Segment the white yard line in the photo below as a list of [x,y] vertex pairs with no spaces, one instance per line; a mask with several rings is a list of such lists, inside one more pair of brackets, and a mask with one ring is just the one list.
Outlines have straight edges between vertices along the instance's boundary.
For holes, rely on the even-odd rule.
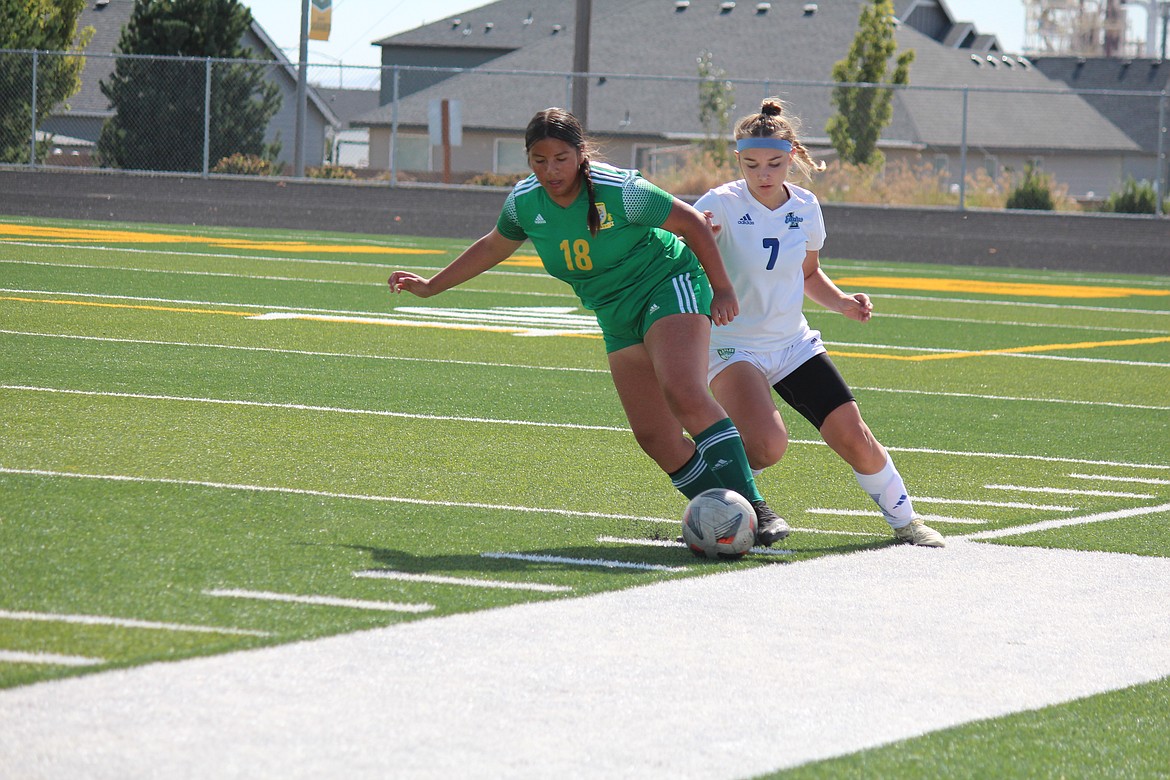
[[204,595],[214,597],[247,599],[319,606],[342,607],[367,610],[418,613],[432,611],[435,606],[424,603],[411,604],[403,603],[342,598],[320,595],[305,595],[235,589],[215,589],[202,591]]
[[987,484],[984,489],[1022,492],[1103,497],[1147,499],[1156,497],[1151,494],[1083,489],[1074,489],[1054,487]]
[[549,563],[576,566],[642,570],[649,571],[677,572],[686,571],[688,567],[684,566],[670,566],[644,563],[591,558],[589,559],[554,555],[496,552],[483,552],[480,557],[492,559],[505,559],[539,563]]
[[1049,530],[1071,526],[1082,525],[1117,519],[1124,519],[1166,513],[1170,513],[1170,503],[1147,507],[1134,507],[1126,509],[1040,522],[1020,526],[975,532],[965,535],[964,538],[978,540],[1010,537],[1040,531]]
[[286,487],[153,477],[143,477],[127,475],[105,475],[32,469],[17,469],[0,466],[0,474],[42,476],[54,478],[87,479],[146,484],[167,484],[231,490],[263,492],[354,500],[433,506],[488,509],[579,517],[643,520],[658,523],[678,523],[679,519],[646,517],[635,515],[598,513],[549,508],[501,505],[472,502],[437,501],[394,496],[343,493]]
[[68,666],[73,667],[102,665],[106,663],[105,659],[81,656],[34,652],[0,650],[0,663],[32,664],[41,665]]
[[182,624],[103,616],[0,610],[0,620],[47,622],[55,622],[72,624],[109,626],[125,628],[183,632],[256,636],[271,636],[268,632],[222,627]]
[[354,578],[375,579],[385,579],[401,581],[451,585],[456,586],[543,592],[572,592],[573,588],[568,586],[539,583],[516,582],[478,578],[468,578],[405,572],[383,569],[357,571],[353,573]]

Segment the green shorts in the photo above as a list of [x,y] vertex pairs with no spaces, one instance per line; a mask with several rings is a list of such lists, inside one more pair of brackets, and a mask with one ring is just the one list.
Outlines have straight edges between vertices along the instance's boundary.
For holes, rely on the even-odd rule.
[[611,353],[642,342],[651,325],[662,317],[682,313],[695,313],[710,316],[712,297],[712,290],[706,275],[700,268],[697,272],[687,271],[668,278],[653,288],[648,295],[621,301],[594,312],[602,331],[607,353]]

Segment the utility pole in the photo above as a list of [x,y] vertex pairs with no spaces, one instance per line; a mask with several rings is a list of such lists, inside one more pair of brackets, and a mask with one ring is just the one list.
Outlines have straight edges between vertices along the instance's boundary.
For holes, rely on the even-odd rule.
[[299,48],[299,59],[296,98],[296,109],[294,151],[294,175],[299,178],[303,177],[305,172],[304,148],[306,117],[308,41],[309,37],[309,8],[310,0],[301,0],[301,22]]
[[576,11],[574,37],[573,71],[578,75],[573,78],[572,99],[571,111],[579,121],[583,129],[588,129],[587,115],[588,97],[588,81],[587,74],[589,70],[591,11],[592,0],[576,0]]

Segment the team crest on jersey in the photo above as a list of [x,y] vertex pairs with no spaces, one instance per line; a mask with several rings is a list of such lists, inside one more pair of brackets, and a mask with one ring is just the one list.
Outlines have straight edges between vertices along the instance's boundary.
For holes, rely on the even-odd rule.
[[728,360],[735,354],[736,350],[735,348],[718,348],[717,353],[722,360]]
[[787,224],[789,230],[794,230],[799,229],[801,224],[805,219],[802,217],[796,216],[794,212],[789,212],[785,217],[785,224]]
[[600,222],[599,230],[603,230],[613,227],[614,224],[612,216],[608,212],[604,203],[595,203]]

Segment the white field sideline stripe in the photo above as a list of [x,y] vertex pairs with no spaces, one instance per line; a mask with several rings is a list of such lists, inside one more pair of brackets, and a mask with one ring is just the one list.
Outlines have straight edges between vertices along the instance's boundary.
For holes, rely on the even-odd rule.
[[1090,475],[1075,473],[1066,475],[1071,478],[1129,483],[1159,485],[1170,485],[1170,480],[1154,478],[1143,478],[1128,476]]
[[0,663],[13,663],[70,666],[85,666],[100,665],[105,663],[105,659],[80,656],[0,650]]
[[[300,350],[210,343],[133,339],[54,333],[43,333],[0,329],[0,334],[31,337],[56,338],[71,340],[230,350],[276,354],[288,354],[315,357],[346,358],[474,366],[478,367],[530,369],[547,371],[609,374],[608,369],[533,365],[399,356]],[[1170,410],[1170,406],[1159,406],[1051,398],[1040,398],[886,388],[880,387],[854,386],[854,390],[912,395],[966,398],[1003,401],[1049,403],[1163,411]],[[852,347],[891,349],[926,349],[862,344],[851,344]],[[936,349],[932,351],[948,352],[953,350]]]
[[45,622],[57,622],[73,624],[112,626],[116,627],[185,632],[255,636],[263,637],[270,636],[269,632],[230,628],[169,623],[100,616],[29,612],[23,612],[0,610],[0,619]]
[[132,339],[66,334],[26,332],[0,329],[0,334],[21,336],[55,338],[116,343],[232,350],[251,352],[337,358],[362,359],[460,365],[482,367],[528,369],[549,371],[609,374],[608,369],[592,368],[563,367],[445,359],[408,357],[404,356],[331,352],[208,343]]
[[420,613],[434,610],[433,605],[424,603],[408,604],[385,601],[375,601],[312,595],[308,596],[259,591],[226,589],[222,590],[204,590],[203,594],[214,597],[237,598],[300,604],[351,608],[378,611],[387,611],[413,613]]
[[[469,418],[441,415],[425,415],[373,410],[351,409],[268,402],[197,398],[143,394],[134,394],[49,388],[13,385],[0,385],[0,390],[24,391],[135,399],[158,400],[245,406],[390,417],[409,419],[515,425],[583,430],[595,430],[630,433],[630,428],[615,426],[591,426],[579,424],[534,422],[530,421],[482,418]],[[1022,459],[1058,463],[1170,470],[1170,465],[1133,463],[1047,456],[997,453],[951,451],[928,448],[896,447],[887,445],[886,449],[892,452],[904,452],[999,459]],[[794,444],[828,446],[821,440],[790,440]]]
[[[944,317],[883,312],[880,316],[884,318],[927,321],[932,322],[942,322],[1013,327],[1018,328],[1050,328],[1064,330],[1082,330],[1098,332],[1110,332],[1129,333],[1133,332],[1157,334],[1164,334],[1165,330],[1140,330],[1125,328],[1059,323],[993,320],[973,318]],[[1141,310],[1125,310],[1132,312]]]
[[[684,543],[666,539],[649,539],[623,538],[608,536],[599,536],[596,540],[600,543],[609,543],[645,546],[680,548],[687,547]],[[764,555],[788,555],[795,554],[796,550],[778,548],[774,549],[760,546],[750,548],[750,553]]]
[[[276,262],[300,264],[334,265],[375,269],[380,273],[389,269],[387,265],[364,262],[282,256],[256,256],[226,253],[190,252],[157,249],[123,248],[91,245],[50,244],[22,241],[11,241],[0,238],[0,244],[57,250],[72,249],[100,252],[116,252],[120,254],[141,254],[167,256],[226,259],[245,261]],[[553,279],[540,269],[528,272],[500,270],[496,268],[485,273],[494,276],[506,276]],[[414,265],[396,264],[395,268],[408,269],[438,270],[434,265]],[[535,293],[552,297],[576,298],[571,294],[553,294]],[[416,244],[401,244],[407,248],[423,248]],[[340,243],[369,244],[374,242],[363,241],[350,242]],[[478,292],[492,292],[487,290],[472,290]],[[391,249],[398,247],[385,247]]]
[[1085,490],[1048,487],[1035,487],[1012,485],[985,484],[984,489],[1025,492],[1106,497],[1127,498],[1148,499],[1157,497],[1151,494],[1094,490]]
[[410,504],[414,505],[497,510],[552,515],[606,519],[638,520],[656,523],[675,524],[680,521],[676,518],[658,518],[634,515],[577,511],[553,508],[529,507],[466,502],[439,501],[390,496],[351,494],[305,489],[270,486],[224,483],[205,481],[118,475],[107,475],[76,473],[33,469],[17,469],[0,466],[0,474],[39,476],[58,478],[72,478],[148,484],[165,484],[233,490],[309,496],[350,500]]
[[445,576],[403,572],[390,570],[366,570],[352,573],[355,578],[376,579],[387,579],[401,581],[417,582],[497,589],[522,590],[540,592],[572,592],[573,588],[568,586],[540,583],[513,582],[472,578],[461,578]]
[[[1036,353],[996,352],[989,350],[980,352],[980,356],[985,357],[989,356],[1101,364],[1120,365],[1142,367],[1170,367],[1170,363],[1099,358],[1076,357]],[[841,348],[861,348],[911,351],[929,353],[962,353],[970,350],[890,345],[879,345],[860,343],[834,343],[826,344],[831,356],[848,357],[850,355],[840,352]],[[1161,336],[1163,331],[1153,331]]]
[[957,499],[942,497],[936,497],[914,496],[911,502],[918,503],[957,504],[962,505],[979,506],[1047,511],[1075,511],[1077,507],[1054,505],[1043,505],[1018,502],[1002,502],[968,499]]
[[[143,303],[217,307],[304,313],[377,318],[384,319],[393,314],[388,305],[387,310],[377,311],[359,311],[328,309],[287,305],[282,306],[263,304],[240,303],[221,301],[202,301],[186,299],[175,299],[145,296],[131,296],[68,291],[32,290],[8,288],[0,288],[0,292],[22,294],[71,297],[85,299],[132,301]],[[499,294],[498,291],[484,291]],[[558,295],[561,299],[567,296]]]
[[300,282],[308,284],[336,284],[360,286],[381,286],[382,282],[373,281],[345,280],[243,274],[239,273],[167,269],[142,268],[63,263],[54,263],[19,260],[8,260],[0,259],[0,264],[14,264],[70,268],[88,270],[98,270],[122,272],[166,274],[176,275],[216,277],[267,281]]
[[[980,306],[991,305],[1010,306],[1014,308],[1038,308],[1140,315],[1170,315],[1170,310],[1148,310],[1132,308],[1095,306],[1033,302],[1023,302],[1004,300],[977,300],[931,296],[922,296],[893,293],[889,294],[880,293],[870,297],[881,299],[890,299],[965,304]],[[1140,282],[1133,284],[1126,282],[1129,287],[1143,284]],[[995,324],[984,319],[982,323]]]
[[[843,517],[879,518],[884,521],[884,517],[881,513],[868,510],[838,509],[825,508],[807,508],[805,513]],[[984,525],[992,521],[979,519],[958,518],[936,515],[915,514],[924,521],[933,521],[959,524]],[[912,496],[912,501],[918,500]]]
[[[963,398],[998,401],[1047,403],[1092,406],[1161,411],[1170,411],[1170,406],[1150,405],[1052,398],[1036,398],[953,392],[910,390],[888,388],[855,386],[853,389],[868,392],[882,392],[898,394]],[[1164,364],[1155,364],[1160,366]]]
[[[1094,285],[1143,286],[1158,288],[1164,287],[1165,283],[1155,280],[1131,280],[1116,276],[1091,274],[1082,272],[1077,274],[1061,274],[1061,284],[1090,283]],[[984,268],[992,282],[1022,279],[1052,284],[1051,274],[1024,271],[1010,272],[1003,268]],[[837,273],[844,270],[852,274],[858,274],[863,272],[882,271],[894,274],[905,274],[906,268],[886,267],[869,263],[850,265],[849,261],[828,261],[827,265]],[[929,275],[931,271],[923,271],[919,276]],[[938,278],[948,278],[944,271]],[[982,301],[973,301],[973,303],[982,303]]]
[[368,410],[281,403],[144,394],[135,394],[12,385],[0,385],[0,390],[39,392],[72,395],[148,400],[279,409],[302,411],[364,415],[395,418],[492,424],[517,425],[566,429],[629,432],[629,428],[612,426],[599,426],[565,423],[557,423],[517,420],[463,417],[406,413],[377,410]]
[[1157,514],[1170,513],[1170,503],[1149,507],[1140,507],[1049,521],[1044,521],[1027,525],[1001,529],[975,532],[961,537],[975,540],[1001,538],[1071,526],[1089,524],[1098,522]]
[[584,559],[550,555],[492,552],[481,553],[481,557],[497,559],[509,559],[535,562],[598,567],[673,572],[687,571],[687,566],[675,567],[656,564],[597,559]]

